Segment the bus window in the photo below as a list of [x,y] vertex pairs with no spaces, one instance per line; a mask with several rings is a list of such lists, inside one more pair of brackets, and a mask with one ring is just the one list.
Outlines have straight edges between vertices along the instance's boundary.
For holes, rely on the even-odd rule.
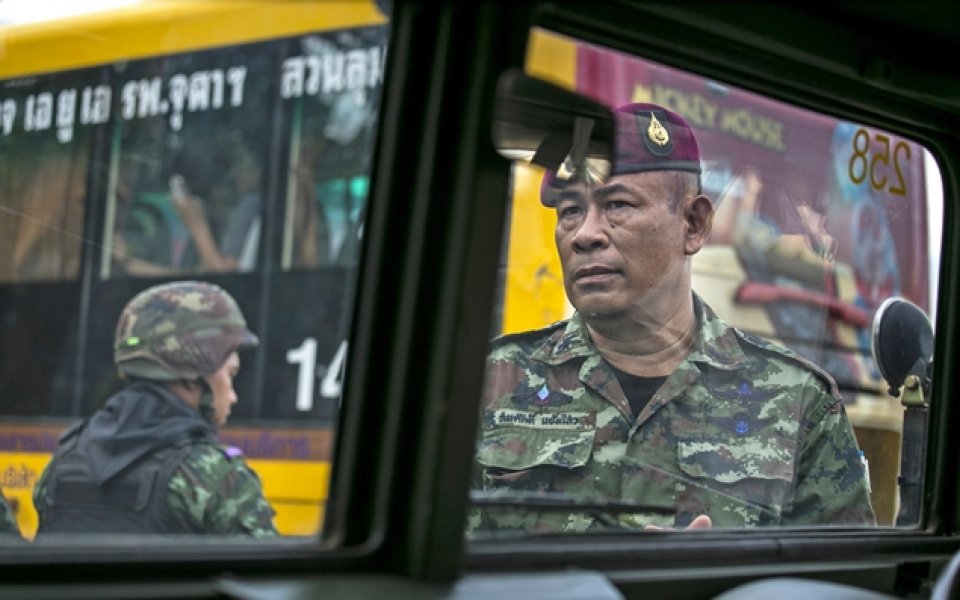
[[[282,93],[293,108],[293,130],[291,134],[291,157],[281,263],[284,269],[330,265],[352,265],[357,259],[365,210],[373,136],[376,125],[386,46],[382,31],[370,29],[331,36],[313,36],[302,39],[302,54],[286,59],[283,66],[286,86]],[[326,64],[343,64],[346,68],[345,77],[339,81],[320,81],[316,73]]]
[[278,83],[270,75],[276,64],[270,52],[277,44],[265,43],[164,57],[115,65],[111,72],[120,90],[119,107],[111,167],[104,246],[112,251],[104,255],[101,270],[102,276],[161,276],[177,274],[234,271],[249,272],[257,267],[264,206],[264,167],[269,151],[269,116],[275,107]]
[[[565,224],[587,209],[573,199],[555,209],[543,207],[543,169],[517,163],[504,295],[504,334],[492,344],[477,458],[479,498],[501,493],[489,506],[476,508],[469,529],[476,534],[507,529],[528,533],[686,527],[702,514],[717,528],[816,526],[917,526],[916,513],[905,519],[898,514],[903,492],[899,486],[904,406],[888,391],[871,354],[871,320],[885,299],[903,296],[927,312],[932,311],[939,247],[938,213],[942,210],[939,173],[930,153],[920,144],[884,129],[821,114],[646,59],[536,30],[528,53],[527,72],[564,85],[611,108],[634,103],[653,103],[688,122],[699,147],[700,187],[712,204],[712,226],[688,263],[696,327],[690,352],[670,373],[630,371],[629,344],[617,336],[619,353],[605,354],[597,337],[603,331],[595,304],[586,315],[564,299],[564,286],[546,287],[540,282],[565,281],[560,259]],[[769,365],[738,375],[705,333],[708,322],[738,329],[739,349],[755,346],[771,362],[775,351],[837,392],[824,400],[837,422],[830,447],[843,459],[832,481],[809,464],[814,424],[796,418],[808,412],[806,390],[770,387]],[[811,501],[826,506],[822,493],[798,497],[817,478],[831,490],[851,490],[862,510],[853,517],[850,502],[829,516],[809,510]],[[531,510],[541,493],[593,504],[582,510]],[[567,252],[573,264],[604,245],[580,240]],[[508,507],[504,494],[524,495],[525,508]],[[603,504],[635,504],[604,515]],[[566,288],[586,296],[567,272]],[[634,322],[612,321],[628,332]],[[646,318],[656,311],[645,303]]]

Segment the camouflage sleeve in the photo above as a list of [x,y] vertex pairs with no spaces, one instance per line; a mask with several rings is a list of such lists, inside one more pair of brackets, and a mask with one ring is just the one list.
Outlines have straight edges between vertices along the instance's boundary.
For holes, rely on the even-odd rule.
[[0,533],[14,533],[20,536],[20,531],[12,510],[8,502],[2,494],[0,494]]
[[[485,511],[471,503],[467,516],[466,533],[468,539],[473,538],[477,532],[485,529]],[[475,458],[472,464],[472,469],[470,481],[470,491],[479,491],[483,489],[482,478],[482,466]],[[479,421],[475,444],[475,451],[479,447],[482,437],[482,407]]]
[[39,523],[43,523],[45,519],[45,509],[46,505],[45,501],[47,488],[46,489],[47,478],[50,468],[49,462],[42,472],[33,489],[32,496],[34,507],[37,513]]
[[274,511],[263,495],[259,479],[240,456],[230,458],[220,449],[210,446],[198,446],[175,471],[169,482],[170,507],[175,518],[180,519],[188,529],[202,533],[226,535],[244,535],[258,538],[278,536],[273,521]]
[[784,517],[784,525],[876,526],[876,519],[871,505],[865,467],[853,430],[842,404],[831,395],[820,380],[811,374],[811,380],[804,388],[804,402],[807,412],[801,423],[800,442],[793,501]]

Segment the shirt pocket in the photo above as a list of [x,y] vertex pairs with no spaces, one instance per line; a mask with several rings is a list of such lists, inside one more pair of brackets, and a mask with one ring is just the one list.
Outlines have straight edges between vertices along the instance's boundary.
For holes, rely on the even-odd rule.
[[528,423],[523,426],[489,426],[484,429],[477,452],[476,459],[482,468],[484,488],[508,488],[545,491],[556,489],[559,479],[565,479],[590,462],[596,435],[594,413],[569,413],[557,415],[538,413],[529,413],[526,419],[514,418],[514,421]]
[[678,522],[686,522],[700,514],[710,515],[714,527],[749,527],[778,525],[793,488],[794,474],[794,453],[790,444],[771,444],[769,439],[760,444],[756,438],[697,441],[682,441],[678,443],[678,460],[681,476],[677,483],[677,500]]

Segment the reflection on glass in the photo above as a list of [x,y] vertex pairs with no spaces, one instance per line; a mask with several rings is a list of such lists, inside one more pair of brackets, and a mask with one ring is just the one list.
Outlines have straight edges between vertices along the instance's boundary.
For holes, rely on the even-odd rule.
[[[646,60],[537,31],[526,66],[531,74],[573,82],[574,89],[613,108],[639,102],[620,123],[614,177],[602,185],[561,185],[524,165],[517,165],[504,296],[503,334],[491,346],[478,442],[473,513],[467,530],[475,537],[502,531],[535,533],[660,528],[815,526],[827,527],[916,526],[917,520],[898,519],[902,407],[887,391],[870,353],[870,318],[885,299],[900,294],[926,310],[932,305],[927,236],[927,211],[941,200],[927,195],[923,147],[893,134],[813,113]],[[693,187],[677,187],[688,155],[683,121],[697,140],[702,201]],[[542,280],[562,280],[568,304],[543,298]],[[572,65],[555,57],[574,56]]]

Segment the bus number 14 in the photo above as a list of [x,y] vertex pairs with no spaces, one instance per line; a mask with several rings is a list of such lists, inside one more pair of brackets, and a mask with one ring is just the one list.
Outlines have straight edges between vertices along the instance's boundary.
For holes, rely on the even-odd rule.
[[320,390],[320,397],[325,398],[340,398],[347,346],[347,341],[343,340],[339,345],[335,354],[329,365],[325,367],[316,363],[317,339],[308,337],[296,348],[287,351],[286,359],[289,364],[298,365],[298,378],[296,404],[297,410],[306,412],[313,409],[313,394],[315,379],[321,377]]

